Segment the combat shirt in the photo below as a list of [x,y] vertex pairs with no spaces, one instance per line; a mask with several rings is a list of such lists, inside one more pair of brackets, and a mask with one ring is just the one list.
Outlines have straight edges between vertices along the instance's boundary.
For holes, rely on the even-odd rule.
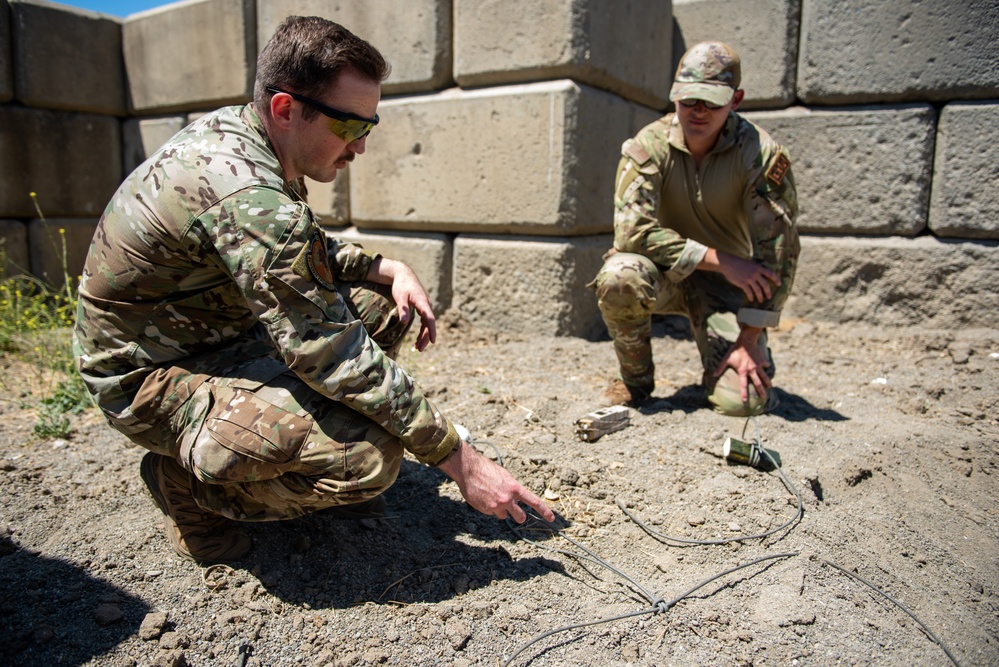
[[792,287],[800,247],[794,220],[797,212],[797,200],[788,152],[760,128],[737,113],[731,112],[714,148],[705,156],[699,170],[685,144],[682,129],[675,114],[669,114],[646,126],[634,138],[624,141],[615,188],[614,248],[619,251],[643,254],[655,262],[670,280],[677,283],[693,273],[709,247],[758,262],[780,275],[781,285],[773,289],[771,297],[760,304],[745,298],[737,316],[740,323],[767,328],[779,324],[780,311]]
[[[423,394],[414,380],[370,339],[360,321],[353,319],[335,285],[339,281],[363,280],[376,256],[327,238],[294,184],[286,183],[279,160],[252,106],[233,106],[215,111],[185,128],[133,172],[115,193],[99,222],[81,277],[74,341],[80,374],[111,424],[124,432],[138,432],[177,409],[196,388],[199,368],[231,358],[235,363],[258,355],[274,357],[279,371],[286,366],[316,391],[365,415],[401,439],[404,446],[421,461],[437,465],[460,444],[453,426]],[[140,390],[157,397],[154,406],[135,398]]]

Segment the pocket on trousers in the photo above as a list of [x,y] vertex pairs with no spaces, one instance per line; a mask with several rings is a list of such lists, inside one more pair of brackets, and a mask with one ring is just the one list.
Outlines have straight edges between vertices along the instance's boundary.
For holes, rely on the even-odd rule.
[[236,387],[213,387],[215,405],[206,419],[205,426],[210,435],[218,444],[236,454],[254,461],[281,466],[297,459],[312,430],[312,421],[281,409],[256,397],[252,392]]

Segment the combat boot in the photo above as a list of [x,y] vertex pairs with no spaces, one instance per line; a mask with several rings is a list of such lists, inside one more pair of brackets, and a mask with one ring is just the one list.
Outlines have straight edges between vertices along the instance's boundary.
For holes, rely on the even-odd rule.
[[251,545],[250,537],[232,520],[199,508],[192,495],[191,484],[191,474],[185,470],[172,458],[147,452],[141,463],[140,473],[155,503],[164,514],[166,535],[174,551],[181,556],[200,562],[229,562],[238,560],[249,552]]
[[646,389],[625,384],[622,380],[617,379],[606,389],[603,395],[604,405],[609,406],[623,405],[635,408],[640,407],[648,401],[651,397],[652,387]]
[[338,505],[322,510],[323,514],[335,519],[352,520],[374,519],[385,518],[387,511],[387,503],[383,495],[379,495],[368,500],[357,503],[345,505]]

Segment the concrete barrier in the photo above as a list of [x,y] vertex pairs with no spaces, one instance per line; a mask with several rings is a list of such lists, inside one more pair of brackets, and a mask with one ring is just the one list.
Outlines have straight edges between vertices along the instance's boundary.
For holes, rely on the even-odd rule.
[[14,89],[12,65],[12,46],[9,4],[7,0],[0,0],[0,103],[6,102],[12,99],[14,94]]
[[442,313],[450,307],[452,299],[452,270],[453,254],[451,238],[447,235],[430,233],[422,234],[403,232],[392,233],[360,230],[353,227],[341,230],[332,230],[328,233],[337,239],[362,245],[367,250],[379,253],[388,258],[403,261],[412,268],[426,290],[436,314]]
[[[680,55],[700,41],[719,40],[727,43],[739,53],[742,65],[742,87],[746,92],[742,109],[781,108],[794,104],[795,96],[800,10],[801,0],[673,0],[673,15],[678,28],[681,44],[674,44],[674,51]],[[668,77],[671,77],[680,60],[677,56]]]
[[64,113],[7,105],[0,107],[0,191],[0,217],[27,218],[38,216],[29,194],[36,191],[44,216],[100,216],[110,198],[122,180],[120,122],[114,117]]
[[870,0],[803,0],[801,46],[798,67],[798,97],[807,104],[857,104],[992,98],[999,97],[999,47],[999,10],[993,1],[925,0],[921,2]]
[[938,127],[929,220],[929,228],[938,236],[950,236],[999,239],[999,144],[996,140],[996,129],[999,125],[999,102],[992,101],[988,103],[953,103],[946,106],[941,113]]
[[343,227],[350,224],[350,201],[349,190],[350,176],[350,168],[339,172],[332,183],[320,183],[306,176],[305,180],[307,191],[307,200],[314,213],[319,217],[321,226],[333,228]]
[[190,0],[132,15],[125,19],[122,26],[123,50],[132,110],[138,115],[183,110],[205,109],[251,100],[256,60],[256,16],[254,0]]
[[73,285],[77,286],[99,219],[53,218],[31,220],[28,227],[31,272],[55,289],[65,286],[64,276],[67,274]]
[[0,220],[0,261],[0,280],[15,275],[30,272],[30,262],[27,229],[26,225],[18,220]]
[[380,51],[393,68],[383,86],[383,93],[388,95],[438,90],[452,86],[452,0],[367,0],[360,2],[349,0],[267,0],[257,2],[258,34],[258,49],[262,49],[282,21],[289,15],[316,15],[335,21],[372,44]]
[[801,231],[808,233],[880,234],[914,236],[925,229],[928,213],[936,114],[930,105],[908,105],[895,107],[856,107],[848,109],[810,110],[799,107],[784,111],[746,113],[747,117],[768,131],[790,150],[800,207],[798,224]]
[[154,118],[130,118],[122,124],[124,173],[129,174],[140,164],[163,145],[187,124],[186,116],[181,115]]
[[459,235],[454,242],[454,305],[469,322],[494,330],[533,335],[596,337],[605,330],[593,291],[584,286],[595,277],[602,263],[602,256],[612,245],[612,235],[553,238]]
[[672,37],[671,2],[664,0],[454,0],[455,32],[455,80],[464,88],[567,78],[615,93],[649,107],[663,109],[667,106],[671,75],[667,71],[672,63]]
[[558,236],[610,232],[613,214],[613,182],[622,142],[659,113],[599,90],[566,80],[470,91],[451,90],[433,95],[387,100],[378,108],[383,121],[368,139],[366,152],[351,165],[351,194],[352,222],[359,227],[443,231],[501,232]]
[[123,115],[127,112],[121,49],[121,23],[113,17],[36,0],[13,0],[10,4],[13,32],[13,52],[15,97],[27,106],[115,115]]
[[924,236],[916,238],[803,237],[801,257],[792,293],[785,311],[794,316],[839,323],[860,322],[870,325],[897,326],[922,326],[951,329],[964,326],[999,327],[999,292],[995,288],[995,276],[999,274],[999,243],[989,242],[947,241]]

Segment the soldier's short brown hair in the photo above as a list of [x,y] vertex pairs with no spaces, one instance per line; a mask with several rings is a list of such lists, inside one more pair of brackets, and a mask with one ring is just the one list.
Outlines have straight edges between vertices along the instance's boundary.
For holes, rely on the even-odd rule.
[[[390,67],[378,50],[369,43],[335,22],[319,17],[290,16],[282,22],[258,56],[254,94],[254,101],[258,113],[268,114],[271,93],[267,92],[268,86],[294,92],[319,100],[344,70],[351,69],[372,81],[381,82],[389,75]],[[303,117],[309,121],[319,112],[307,106],[303,110]]]

